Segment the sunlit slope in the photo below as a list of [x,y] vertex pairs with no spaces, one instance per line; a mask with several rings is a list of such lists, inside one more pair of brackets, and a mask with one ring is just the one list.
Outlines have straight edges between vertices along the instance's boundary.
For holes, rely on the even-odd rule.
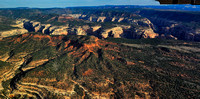
[[3,76],[1,76],[1,97],[4,98],[8,97],[13,98],[24,98],[28,97],[39,98],[150,98],[148,97],[155,98],[199,98],[200,91],[199,58],[200,58],[199,43],[186,42],[182,41],[151,39],[132,40],[122,39],[117,39],[109,38],[105,40],[101,40],[93,36],[52,36],[35,33],[30,33],[6,38],[0,41],[1,45],[0,62],[2,63],[0,69]]

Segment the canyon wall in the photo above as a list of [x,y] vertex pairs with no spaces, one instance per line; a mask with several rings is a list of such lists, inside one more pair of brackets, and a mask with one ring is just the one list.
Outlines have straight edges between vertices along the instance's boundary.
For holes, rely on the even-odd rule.
[[[69,25],[61,26],[54,26],[50,24],[42,24],[39,22],[32,21],[24,19],[19,19],[21,20],[17,20],[16,23],[15,27],[21,28],[20,29],[3,32],[2,31],[1,36],[5,37],[19,34],[23,34],[29,32],[40,32],[44,34],[53,35],[93,35],[100,38],[106,38],[110,37],[119,38],[129,38],[133,39],[146,38],[155,38],[159,36],[158,34],[154,32],[154,27],[152,23],[147,19],[134,20],[135,24],[134,22],[135,25],[123,25],[117,24],[111,27],[107,28],[100,25],[96,25],[92,26],[87,25],[79,26],[69,27]],[[101,18],[97,20],[101,20],[101,22],[104,22],[105,17],[99,17]],[[137,28],[135,27],[136,25],[137,27]]]

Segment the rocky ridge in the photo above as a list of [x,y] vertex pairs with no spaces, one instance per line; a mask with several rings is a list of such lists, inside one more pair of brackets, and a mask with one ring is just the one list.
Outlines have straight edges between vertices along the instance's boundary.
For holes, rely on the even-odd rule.
[[173,38],[181,40],[194,41],[200,41],[200,28],[192,26],[193,25],[198,23],[188,23],[192,25],[188,25],[182,22],[177,22],[173,20],[163,18],[153,17],[151,18],[149,18],[154,25],[155,28],[156,26],[157,30],[155,31],[161,35],[161,37],[169,38],[169,36],[172,40]]
[[[0,75],[0,98],[37,98],[41,99],[50,98],[95,98],[99,99],[106,98],[156,98],[172,97],[173,98],[177,96],[182,98],[186,97],[197,98],[199,97],[200,84],[199,83],[199,71],[198,63],[200,58],[195,55],[199,55],[199,43],[195,42],[188,42],[172,40],[162,43],[157,39],[143,39],[138,41],[142,44],[134,43],[118,43],[105,41],[93,36],[79,36],[75,35],[65,36],[56,36],[38,33],[28,33],[20,35],[5,38],[0,41],[1,48],[5,49],[0,51],[0,62],[7,63],[0,66],[5,67],[0,69],[3,75]],[[146,43],[143,44],[143,40],[147,40]],[[118,26],[116,29],[121,29]],[[182,73],[176,73],[180,71]]]
[[[141,20],[137,22],[135,21],[139,27],[140,28],[135,28],[134,26],[128,25],[116,25],[107,29],[106,29],[100,25],[93,26],[89,26],[87,25],[70,27],[69,25],[61,26],[53,26],[50,24],[42,24],[39,22],[32,21],[25,19],[20,19],[16,21],[16,23],[15,27],[19,27],[20,29],[13,30],[4,32],[1,33],[2,37],[5,37],[19,34],[23,34],[29,32],[40,32],[44,34],[53,35],[93,35],[100,38],[114,37],[115,38],[129,38],[133,39],[146,38],[154,38],[158,37],[158,34],[154,32],[154,27],[152,23],[147,19]],[[133,36],[130,36],[131,35]]]

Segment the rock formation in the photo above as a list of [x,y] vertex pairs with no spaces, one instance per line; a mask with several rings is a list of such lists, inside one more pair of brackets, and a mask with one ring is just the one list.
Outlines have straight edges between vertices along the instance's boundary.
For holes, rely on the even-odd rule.
[[97,22],[105,22],[106,18],[107,17],[99,17],[97,20]]
[[92,26],[94,27],[90,27],[92,28],[92,32],[94,32],[98,31],[101,27],[102,26]]
[[[133,19],[126,17],[115,17],[117,16],[112,17],[108,17],[100,16],[101,17],[96,16],[78,15],[74,15],[74,17],[72,13],[71,17],[81,18],[85,17],[86,20],[97,22],[109,22],[107,21],[116,22],[127,22],[131,24],[129,25],[115,25],[115,27],[106,29],[102,28],[102,26],[101,25],[91,26],[88,25],[78,26],[69,27],[69,25],[63,26],[53,26],[50,24],[42,24],[39,22],[32,21],[24,19],[18,20],[16,21],[16,25],[12,25],[21,29],[16,29],[9,31],[5,31],[1,32],[1,38],[14,35],[21,34],[28,32],[41,32],[45,34],[52,35],[93,35],[100,38],[109,38],[107,37],[122,38],[136,39],[145,38],[158,38],[156,37],[167,39],[175,39],[195,41],[199,41],[200,35],[200,31],[197,29],[195,30],[189,27],[187,27],[179,23],[173,21],[169,21],[165,19],[158,19],[160,18],[154,19],[150,19],[154,22],[152,24],[149,19],[145,18],[137,19]],[[157,33],[155,32],[159,32],[159,34]],[[133,24],[133,26],[130,25]]]
[[[16,21],[17,25],[14,26],[17,26],[21,28],[22,29],[12,30],[13,31],[9,34],[8,32],[4,32],[0,34],[3,36],[8,36],[12,35],[21,34],[28,32],[41,32],[45,34],[52,35],[66,35],[70,34],[71,35],[93,35],[97,37],[104,38],[110,37],[119,38],[130,38],[134,39],[145,38],[155,38],[159,35],[155,33],[154,34],[153,28],[154,30],[154,27],[152,23],[147,19],[145,19],[133,20],[141,27],[137,28],[132,27],[129,25],[116,25],[116,27],[105,29],[103,29],[101,25],[93,26],[85,25],[81,26],[69,27],[68,25],[64,26],[53,26],[50,24],[41,24],[40,22],[36,22],[24,19],[23,19]],[[106,18],[107,17],[99,17],[98,20],[100,22],[105,22]],[[123,18],[119,18],[118,21],[121,20],[121,22]],[[94,17],[90,17],[92,21],[94,18]]]
[[87,34],[80,26],[78,29],[77,27],[76,34],[77,35],[87,35]]
[[122,33],[123,35],[123,31],[122,27],[115,27],[113,28],[105,30],[102,34],[101,32],[101,36],[104,38],[111,37],[117,38],[121,38]]
[[[184,40],[193,41],[200,41],[199,36],[199,28],[193,28],[193,26],[190,26],[185,24],[181,22],[175,22],[175,21],[163,18],[159,18],[155,17],[157,18],[150,18],[150,19],[154,25],[157,29],[158,30],[154,29],[161,35],[164,34],[165,38],[174,39]],[[190,24],[192,24],[191,22]]]
[[68,27],[60,27],[58,28],[57,28],[50,34],[55,35],[68,35]]
[[159,36],[160,35],[156,33],[151,29],[145,29],[143,32],[142,38],[155,38]]
[[[36,22],[24,19],[20,19],[22,20],[17,20],[16,23],[18,25],[13,25],[16,27],[22,28],[22,29],[18,31],[26,30],[26,32],[40,32],[45,34],[54,35],[67,35],[69,30],[69,29],[68,25],[64,26],[53,26],[50,24],[41,24],[40,22]],[[19,34],[21,34],[20,32]]]
[[[11,98],[17,98],[50,99],[54,98],[59,99],[70,99],[74,98],[79,99],[121,99],[135,99],[133,98],[144,99],[146,98],[151,99],[163,97],[170,98],[183,97],[189,97],[198,98],[199,94],[198,90],[200,89],[198,83],[200,78],[195,75],[199,73],[198,68],[199,58],[195,55],[199,55],[200,51],[195,42],[172,41],[166,42],[154,42],[145,42],[141,40],[141,44],[135,43],[128,43],[118,44],[114,42],[99,39],[93,36],[50,36],[46,34],[37,33],[31,34],[27,33],[20,36],[15,36],[3,39],[0,43],[1,47],[0,57],[1,68],[0,71],[0,94],[2,99]],[[117,31],[117,29],[121,30],[122,27],[117,26],[112,29]],[[177,74],[181,69],[182,73]],[[173,91],[170,93],[166,90]],[[121,40],[126,42],[126,40],[121,39]],[[149,41],[156,41],[154,40],[146,40]]]
[[44,30],[43,28],[42,33],[46,34],[50,34],[50,30],[49,30],[51,26],[51,24],[45,24],[44,26]]
[[15,35],[27,33],[29,31],[25,29],[14,29],[12,30],[0,32],[0,36],[3,37],[7,37]]
[[46,26],[42,26],[40,22],[33,22],[32,24],[34,28],[34,31],[37,32],[42,32],[42,31],[45,27]]
[[28,31],[28,30],[24,28],[24,22],[28,21],[26,20],[22,19],[24,20],[19,20],[21,21],[17,20],[16,23],[16,25],[11,25],[12,27],[16,27],[19,29],[14,29],[6,31],[0,31],[0,38],[7,37],[15,35],[27,33]]

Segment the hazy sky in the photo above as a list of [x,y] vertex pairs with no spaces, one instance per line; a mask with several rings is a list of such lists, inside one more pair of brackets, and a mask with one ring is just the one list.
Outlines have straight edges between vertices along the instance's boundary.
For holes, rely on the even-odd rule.
[[22,7],[37,7],[42,8],[59,7],[64,7],[81,6],[91,6],[108,5],[159,5],[159,2],[157,2],[154,0],[0,0],[0,8],[5,8]]

